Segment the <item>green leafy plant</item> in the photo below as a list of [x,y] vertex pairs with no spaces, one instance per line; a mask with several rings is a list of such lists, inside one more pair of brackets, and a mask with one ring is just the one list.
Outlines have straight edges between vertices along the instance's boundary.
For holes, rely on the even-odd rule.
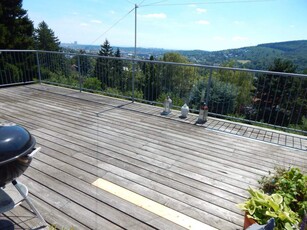
[[298,214],[291,210],[291,209],[286,203],[283,198],[280,194],[274,193],[270,195],[266,194],[261,190],[258,190],[250,188],[248,190],[250,197],[246,202],[238,205],[239,208],[247,212],[247,217],[255,220],[259,224],[266,224],[269,219],[273,217],[275,220],[275,230],[281,230],[285,229],[288,230],[299,229],[298,225],[300,221]]
[[101,90],[101,86],[102,84],[100,80],[94,77],[89,77],[84,80],[83,86],[84,88],[89,90],[92,91],[96,91]]
[[260,187],[264,192],[270,194],[275,193],[280,194],[283,198],[287,206],[289,206],[293,211],[298,213],[301,220],[304,218],[304,214],[307,210],[307,176],[302,173],[299,168],[294,167],[287,170],[282,168],[276,168],[274,173],[272,173],[268,176],[265,176],[259,181]]

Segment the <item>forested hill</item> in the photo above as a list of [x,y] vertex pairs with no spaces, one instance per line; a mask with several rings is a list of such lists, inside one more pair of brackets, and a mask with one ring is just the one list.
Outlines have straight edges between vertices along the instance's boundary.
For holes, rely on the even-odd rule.
[[[255,69],[267,70],[268,68],[275,58],[290,59],[297,67],[297,72],[300,73],[304,72],[307,73],[307,40],[303,40],[299,41],[289,41],[285,42],[261,44],[256,46],[210,52],[201,50],[195,50],[185,51],[154,48],[137,48],[137,57],[146,59],[153,55],[156,59],[160,59],[166,52],[178,52],[189,59],[193,63],[212,65],[222,65],[230,61],[235,60],[235,67],[241,67]],[[78,50],[82,49],[88,52],[97,54],[101,46],[91,45],[80,45],[63,43],[62,47],[68,48],[74,50]],[[119,47],[121,53],[124,57],[131,56],[134,51],[134,47]]]
[[307,40],[302,40],[298,41],[292,41],[273,43],[261,44],[256,46],[225,50],[219,51],[215,51],[211,52],[198,50],[188,51],[178,51],[183,55],[188,57],[191,62],[195,62],[201,64],[216,65],[220,65],[229,61],[234,60],[236,61],[236,67],[242,67],[256,69],[268,69],[269,65],[272,63],[275,58],[279,58],[291,60],[297,67],[297,72],[302,72],[307,70]]

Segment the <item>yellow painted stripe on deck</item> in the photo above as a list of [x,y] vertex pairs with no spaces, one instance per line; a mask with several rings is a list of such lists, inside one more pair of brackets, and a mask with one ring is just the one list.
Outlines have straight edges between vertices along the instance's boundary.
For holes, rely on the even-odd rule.
[[119,197],[132,203],[153,213],[175,223],[187,229],[198,230],[211,230],[216,229],[197,220],[190,217],[179,212],[169,208],[154,201],[140,195],[124,188],[110,182],[101,178],[100,178],[95,181],[92,184],[97,187]]

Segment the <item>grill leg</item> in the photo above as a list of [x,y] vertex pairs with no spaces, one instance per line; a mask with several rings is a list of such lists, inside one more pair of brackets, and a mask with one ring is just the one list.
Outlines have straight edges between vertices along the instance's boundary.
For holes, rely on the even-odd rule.
[[40,220],[43,225],[43,226],[47,226],[48,225],[42,216],[31,201],[29,197],[27,195],[29,194],[25,194],[24,188],[23,190],[21,186],[16,180],[13,180],[12,182],[13,184],[24,199],[30,207],[32,211],[36,214],[37,218]]

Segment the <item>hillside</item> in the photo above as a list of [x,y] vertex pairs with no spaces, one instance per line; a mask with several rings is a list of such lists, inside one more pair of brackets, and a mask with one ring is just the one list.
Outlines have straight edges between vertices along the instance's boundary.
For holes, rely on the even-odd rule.
[[272,63],[275,58],[290,59],[297,67],[297,72],[302,72],[307,69],[307,40],[300,41],[293,41],[273,43],[262,44],[255,46],[241,48],[210,52],[197,50],[193,51],[180,51],[181,54],[187,56],[191,62],[196,62],[200,64],[215,65],[220,65],[231,60],[236,60],[236,67],[242,67],[254,69],[268,69],[269,65]]
[[300,41],[292,41],[277,43],[264,44],[260,45],[260,46],[277,50],[279,50],[283,53],[284,57],[293,61],[298,67],[298,68],[302,70],[307,69],[307,40],[304,40]]
[[[262,44],[255,46],[224,50],[220,51],[212,51],[212,52],[200,50],[192,50],[188,51],[176,50],[171,50],[155,48],[137,48],[137,52],[138,58],[147,59],[152,55],[157,59],[161,58],[165,52],[178,52],[188,58],[193,63],[212,65],[221,65],[232,60],[236,60],[236,67],[240,67],[266,70],[275,58],[290,59],[297,67],[297,72],[307,71],[307,40],[301,40],[299,41],[292,41],[273,43]],[[83,49],[90,53],[97,53],[101,46],[88,45],[66,44],[62,44],[63,48],[77,50]],[[132,55],[134,51],[134,47],[119,47],[121,52],[124,57],[128,57]],[[117,47],[113,47],[115,51]]]
[[[156,58],[162,57],[164,53],[169,52],[177,52],[177,51],[159,48],[146,48],[138,47],[137,50],[137,56],[142,59],[147,59],[152,55]],[[74,52],[77,50],[84,50],[87,52],[85,53],[97,54],[102,46],[94,45],[87,45],[68,43],[62,43],[61,46],[68,52]],[[133,55],[134,51],[134,47],[122,47],[112,46],[114,52],[118,47],[123,57],[128,57]]]
[[225,50],[212,52],[196,50],[192,51],[178,51],[183,55],[188,57],[191,62],[195,62],[201,64],[216,65],[220,65],[231,60],[236,60],[236,66],[241,67],[256,69],[268,69],[269,65],[272,63],[275,58],[290,59],[297,67],[297,72],[302,72],[307,69],[307,40],[302,40],[300,41],[293,41],[274,43],[261,44],[256,46]]

